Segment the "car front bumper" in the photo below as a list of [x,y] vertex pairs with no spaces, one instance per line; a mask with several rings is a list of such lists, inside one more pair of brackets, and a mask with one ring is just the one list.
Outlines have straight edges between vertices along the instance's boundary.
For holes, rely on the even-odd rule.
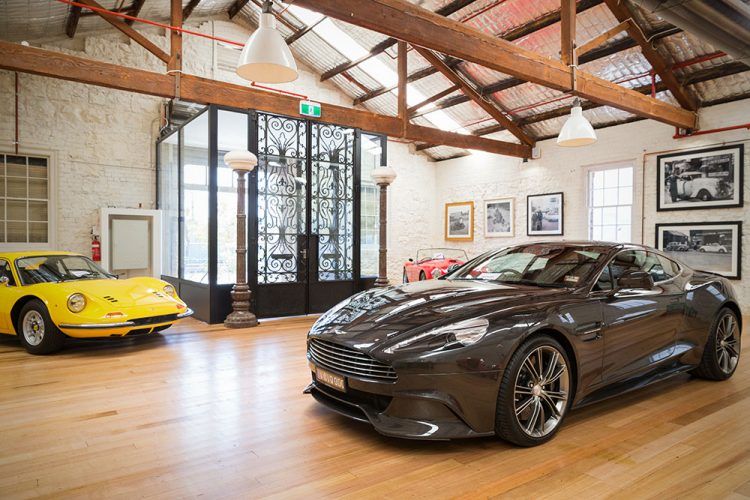
[[[494,435],[495,410],[499,380],[502,371],[471,371],[452,373],[400,374],[395,382],[384,382],[343,375],[346,380],[346,393],[316,381],[316,364],[308,358],[312,373],[312,383],[303,391],[327,407],[340,414],[353,419],[369,423],[381,434],[394,437],[424,440],[442,440],[488,436]],[[320,367],[331,373],[330,367]]]
[[181,313],[170,315],[158,316],[142,318],[113,323],[61,323],[56,326],[68,336],[81,338],[104,337],[118,337],[122,336],[144,334],[162,330],[171,325],[176,321],[193,315],[193,310],[188,308]]

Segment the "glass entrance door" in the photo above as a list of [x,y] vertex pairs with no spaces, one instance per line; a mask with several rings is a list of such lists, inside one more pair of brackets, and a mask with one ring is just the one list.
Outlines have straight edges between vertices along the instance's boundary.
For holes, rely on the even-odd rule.
[[256,314],[261,317],[281,316],[321,312],[355,292],[355,280],[358,257],[355,253],[355,198],[357,178],[355,164],[355,130],[346,128],[267,114],[257,114],[258,166],[255,176],[257,199],[257,265]]

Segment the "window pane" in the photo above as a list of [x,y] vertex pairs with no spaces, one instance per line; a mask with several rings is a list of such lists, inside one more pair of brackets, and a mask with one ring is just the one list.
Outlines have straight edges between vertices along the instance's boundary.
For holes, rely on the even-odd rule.
[[[233,284],[236,279],[236,240],[237,223],[236,219],[237,205],[237,175],[224,163],[223,158],[226,153],[233,150],[248,150],[248,114],[218,110],[218,156],[217,160],[218,172],[218,199],[217,216],[222,228],[218,233],[218,245],[217,284]],[[245,185],[247,189],[249,175],[245,175]]]
[[15,221],[22,221],[25,223],[27,219],[27,201],[11,200],[7,200],[7,219]]
[[600,189],[604,187],[604,171],[595,171],[591,173],[591,175],[593,179],[592,185],[594,189]]
[[619,187],[628,186],[632,186],[633,182],[633,167],[627,167],[625,168],[620,168],[618,172],[619,178]]
[[604,205],[604,190],[600,189],[596,189],[593,191],[592,200],[592,206],[596,207]]
[[605,241],[616,241],[617,239],[616,226],[609,226],[602,226],[602,234],[601,239]]
[[179,226],[179,204],[178,199],[179,195],[178,174],[179,169],[178,158],[178,135],[176,132],[160,143],[159,166],[159,207],[163,214],[163,234],[162,275],[178,278],[179,274],[178,270]]
[[46,222],[48,218],[47,202],[37,201],[29,201],[28,206],[28,220],[38,222]]
[[617,224],[627,225],[631,224],[631,212],[632,210],[630,206],[621,206],[617,208]]
[[615,186],[614,188],[608,188],[604,189],[604,205],[616,205],[618,202],[618,190]]
[[608,225],[613,225],[617,223],[617,207],[607,207],[603,209],[603,224]]
[[7,243],[23,242],[27,242],[27,222],[6,222],[7,234]]
[[379,192],[378,188],[371,179],[371,170],[382,164],[382,141],[380,136],[362,134],[361,149],[361,225],[360,230],[361,244],[360,248],[361,276],[378,276],[379,224]]
[[47,159],[43,158],[29,157],[28,160],[29,168],[28,166],[29,177],[45,179],[49,178],[48,177],[48,172]]
[[592,211],[592,224],[597,226],[602,225],[603,217],[603,209],[601,208],[593,208]]
[[607,188],[617,187],[618,183],[618,172],[616,169],[604,170],[604,187]]
[[8,177],[6,181],[7,183],[7,198],[27,198],[27,178]]
[[45,222],[42,223],[38,222],[29,222],[29,242],[38,243],[46,243],[48,234],[48,224]]
[[633,191],[632,187],[620,187],[619,192],[618,203],[621,205],[632,205]]
[[18,156],[6,155],[6,175],[10,177],[20,177],[24,178],[27,176],[26,157]]
[[592,229],[592,239],[595,240],[602,240],[602,227],[600,226],[594,226]]
[[48,185],[46,179],[34,178],[29,178],[28,191],[28,198],[35,199],[44,200],[48,199]]
[[617,225],[617,235],[616,240],[617,242],[626,243],[630,242],[631,238],[631,225]]
[[208,169],[208,113],[204,112],[185,126],[183,130],[183,142],[182,146],[184,170],[183,179],[183,197],[184,201],[183,214],[184,219],[182,273],[183,279],[203,283],[208,283],[208,227],[209,217],[207,175]]

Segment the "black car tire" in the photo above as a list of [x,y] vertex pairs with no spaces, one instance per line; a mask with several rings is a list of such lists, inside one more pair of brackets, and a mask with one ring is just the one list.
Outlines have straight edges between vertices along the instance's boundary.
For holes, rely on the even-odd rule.
[[403,279],[402,281],[404,284],[409,283],[408,277],[406,269],[404,269],[403,274]]
[[[572,367],[566,351],[559,342],[547,335],[539,335],[530,338],[521,345],[512,356],[503,374],[497,402],[495,429],[496,435],[502,439],[518,446],[529,447],[540,445],[552,439],[563,424],[572,400],[572,380],[570,381],[571,387],[561,416],[555,427],[546,435],[539,437],[530,436],[522,428],[515,415],[514,386],[520,370],[527,356],[535,350],[541,347],[551,347],[558,351],[562,356],[566,367]],[[571,378],[575,370],[567,369]]]
[[419,281],[423,281],[427,279],[424,271],[420,271],[419,276]]
[[708,191],[704,189],[700,190],[697,197],[701,200],[704,201],[711,201],[713,198],[709,191]]
[[[739,353],[741,349],[741,337],[737,315],[731,310],[727,308],[721,308],[712,324],[700,364],[696,368],[692,370],[692,374],[700,378],[718,381],[725,380],[731,377],[736,369],[740,357]],[[719,358],[718,349],[718,341],[719,326],[729,314],[737,327],[736,349],[737,351],[737,362],[733,368],[728,372],[722,369]]]
[[[56,326],[52,321],[48,311],[43,302],[37,299],[33,299],[26,303],[22,308],[19,315],[16,326],[16,331],[20,342],[27,352],[37,355],[49,354],[58,351],[63,347],[66,337]],[[29,321],[35,319],[41,322],[43,327],[43,332],[41,340],[37,343],[27,339],[24,330],[24,323],[28,316]]]

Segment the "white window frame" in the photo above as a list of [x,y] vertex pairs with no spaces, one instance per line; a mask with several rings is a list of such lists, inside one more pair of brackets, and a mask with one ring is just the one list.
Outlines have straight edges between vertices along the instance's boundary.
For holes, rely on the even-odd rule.
[[57,244],[57,217],[58,179],[57,175],[58,159],[58,155],[57,151],[42,148],[31,145],[25,145],[16,152],[13,144],[7,141],[0,141],[0,153],[3,154],[23,156],[44,157],[48,159],[48,212],[47,216],[48,240],[46,243],[16,243],[0,242],[0,251],[6,252],[17,251],[56,250]]
[[[604,171],[625,168],[632,168],[633,173],[632,184],[632,189],[630,229],[630,238],[629,243],[637,242],[636,231],[637,230],[636,223],[641,220],[636,217],[640,214],[637,209],[639,200],[638,177],[639,171],[634,160],[624,160],[592,165],[584,167],[585,177],[586,200],[585,215],[587,234],[588,239],[593,239],[592,230],[593,229],[591,215],[591,211],[593,207],[591,179],[591,174],[598,171]],[[625,205],[606,205],[598,208],[603,208],[606,206],[612,206],[619,207]]]

